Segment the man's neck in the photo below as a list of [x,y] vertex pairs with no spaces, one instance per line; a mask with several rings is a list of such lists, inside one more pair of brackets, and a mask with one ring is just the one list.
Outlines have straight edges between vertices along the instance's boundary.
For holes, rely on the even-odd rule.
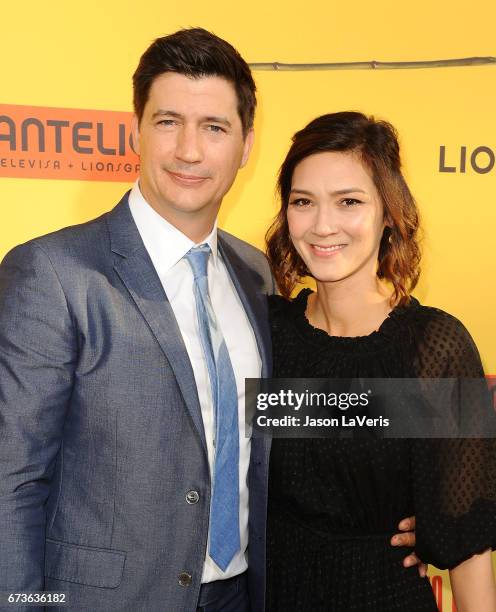
[[220,206],[215,209],[205,207],[204,209],[195,211],[186,211],[174,209],[169,206],[166,210],[162,207],[152,198],[147,196],[139,185],[141,193],[144,199],[151,208],[164,219],[196,244],[200,243],[206,239],[212,231],[216,220],[218,210]]

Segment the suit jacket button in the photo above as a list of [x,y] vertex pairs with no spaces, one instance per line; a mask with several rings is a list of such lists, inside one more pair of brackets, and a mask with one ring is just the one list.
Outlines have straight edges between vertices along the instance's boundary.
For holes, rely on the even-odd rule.
[[186,572],[181,572],[178,577],[179,584],[182,586],[187,586],[191,585],[192,581],[192,575]]
[[198,492],[194,490],[190,490],[186,495],[186,500],[188,504],[194,504],[198,503],[200,497]]

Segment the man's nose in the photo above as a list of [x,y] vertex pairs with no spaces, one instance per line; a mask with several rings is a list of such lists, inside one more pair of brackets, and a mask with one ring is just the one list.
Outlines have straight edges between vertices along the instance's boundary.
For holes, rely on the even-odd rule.
[[176,152],[175,150],[176,157],[182,161],[189,163],[197,163],[203,160],[203,154],[200,136],[195,126],[183,126],[181,130],[179,131],[176,144]]

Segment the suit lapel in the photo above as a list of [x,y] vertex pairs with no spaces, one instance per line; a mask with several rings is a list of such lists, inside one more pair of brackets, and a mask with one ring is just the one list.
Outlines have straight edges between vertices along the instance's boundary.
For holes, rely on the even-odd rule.
[[249,267],[237,254],[234,250],[223,238],[219,231],[218,240],[218,246],[228,271],[242,303],[255,335],[262,362],[262,377],[267,377],[271,375],[272,365],[272,357],[268,319],[268,311],[265,294],[263,290],[263,280],[258,273]]
[[[272,373],[272,352],[266,295],[263,291],[263,279],[240,258],[233,249],[222,237],[222,232],[218,233],[218,246],[233,283],[237,291],[254,332],[262,363],[261,377],[270,377]],[[268,466],[271,444],[271,437],[253,432],[250,457],[251,469],[259,463],[261,467],[259,476],[261,479],[258,491],[261,500],[259,519],[264,524],[268,480]]]
[[129,209],[126,195],[107,218],[112,250],[115,255],[114,269],[129,292],[165,355],[173,371],[182,394],[188,411],[200,436],[205,452],[207,451],[204,429],[193,370],[174,313],[150,258],[142,241]]
[[[165,355],[174,373],[189,413],[201,439],[205,450],[207,450],[204,429],[193,370],[174,313],[132,217],[128,204],[128,194],[126,194],[116,207],[107,215],[107,223],[109,231],[112,251],[115,255],[114,269],[127,289]],[[271,375],[272,362],[266,298],[262,291],[263,279],[240,258],[219,232],[218,246],[224,261],[253,329],[262,362],[262,376],[267,377]]]

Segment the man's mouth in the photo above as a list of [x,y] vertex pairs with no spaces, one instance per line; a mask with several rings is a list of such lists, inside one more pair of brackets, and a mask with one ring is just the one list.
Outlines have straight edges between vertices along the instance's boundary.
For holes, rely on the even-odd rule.
[[208,177],[204,176],[190,174],[177,172],[174,172],[167,170],[168,175],[172,178],[173,181],[181,185],[186,186],[193,186],[198,185],[202,183],[208,179]]

